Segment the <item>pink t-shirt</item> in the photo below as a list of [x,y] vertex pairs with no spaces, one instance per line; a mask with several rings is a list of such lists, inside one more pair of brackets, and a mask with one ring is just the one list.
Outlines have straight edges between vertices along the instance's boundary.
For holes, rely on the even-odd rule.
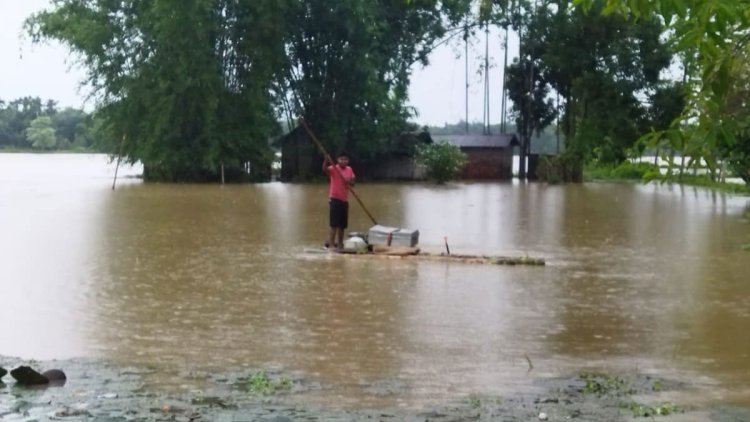
[[347,182],[351,180],[355,177],[354,173],[351,167],[347,166],[342,169],[339,165],[334,166],[329,166],[327,169],[330,180],[329,198],[334,198],[343,201],[348,201],[348,191]]

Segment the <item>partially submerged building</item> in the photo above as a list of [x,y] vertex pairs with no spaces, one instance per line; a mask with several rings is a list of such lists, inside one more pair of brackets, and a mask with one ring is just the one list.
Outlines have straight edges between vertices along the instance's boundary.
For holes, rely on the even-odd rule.
[[[351,163],[358,178],[372,180],[424,180],[424,169],[415,162],[415,151],[418,145],[436,142],[447,142],[460,148],[468,156],[468,162],[459,178],[478,180],[507,180],[513,178],[513,149],[520,144],[515,134],[484,135],[480,134],[456,135],[431,135],[426,132],[403,132],[389,141],[388,151],[366,162],[355,156],[351,157]],[[299,127],[280,138],[276,143],[281,151],[281,167],[279,179],[284,182],[303,181],[322,177],[321,168],[323,157],[305,131]],[[337,151],[328,151],[333,155]]]
[[464,134],[462,135],[432,135],[432,141],[437,142],[446,142],[458,147],[467,155],[468,161],[460,177],[464,179],[485,180],[500,180],[513,179],[513,153],[514,147],[519,145],[519,140],[515,134]]
[[[416,164],[414,156],[417,145],[432,143],[428,132],[405,132],[389,140],[388,151],[366,161],[356,156],[350,157],[350,163],[359,179],[376,180],[419,180],[424,178],[424,170]],[[303,181],[323,177],[321,169],[323,157],[307,133],[302,129],[298,127],[282,137],[275,143],[281,151],[281,167],[279,180],[283,182]],[[337,151],[329,151],[333,156]]]

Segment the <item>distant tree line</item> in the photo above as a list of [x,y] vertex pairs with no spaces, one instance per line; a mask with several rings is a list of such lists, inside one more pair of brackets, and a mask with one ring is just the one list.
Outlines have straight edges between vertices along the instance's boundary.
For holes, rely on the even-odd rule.
[[24,97],[6,102],[0,98],[0,149],[33,150],[43,151],[66,150],[90,150],[94,143],[95,122],[92,116],[82,110],[68,107],[59,110],[56,102],[52,100],[43,101],[40,97]]

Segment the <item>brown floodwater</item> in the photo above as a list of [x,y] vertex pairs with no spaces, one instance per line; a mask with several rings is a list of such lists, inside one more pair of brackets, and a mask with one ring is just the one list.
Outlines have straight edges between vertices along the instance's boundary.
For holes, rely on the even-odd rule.
[[[142,184],[137,167],[121,167],[116,191],[111,189],[114,167],[104,156],[0,154],[0,355],[34,359],[93,357],[127,365],[153,367],[163,388],[190,388],[183,374],[246,368],[279,368],[324,386],[312,399],[326,405],[416,405],[476,394],[500,394],[531,389],[538,378],[571,375],[583,369],[647,372],[692,383],[701,401],[750,404],[750,253],[741,246],[750,243],[750,224],[744,217],[750,198],[679,186],[604,183],[552,186],[520,183],[360,184],[356,191],[380,224],[420,230],[420,247],[442,251],[446,235],[451,251],[546,258],[546,267],[521,267],[359,258],[305,252],[321,245],[327,234],[327,187],[323,184],[190,185]],[[355,202],[351,203],[350,230],[365,231],[373,224]]]

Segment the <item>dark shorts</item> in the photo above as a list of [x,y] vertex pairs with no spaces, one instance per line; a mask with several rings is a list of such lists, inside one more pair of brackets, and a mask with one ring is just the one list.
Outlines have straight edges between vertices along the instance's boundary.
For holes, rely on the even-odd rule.
[[335,228],[342,228],[344,229],[348,227],[348,202],[333,198],[329,198],[329,205],[330,211],[329,215],[330,227]]

